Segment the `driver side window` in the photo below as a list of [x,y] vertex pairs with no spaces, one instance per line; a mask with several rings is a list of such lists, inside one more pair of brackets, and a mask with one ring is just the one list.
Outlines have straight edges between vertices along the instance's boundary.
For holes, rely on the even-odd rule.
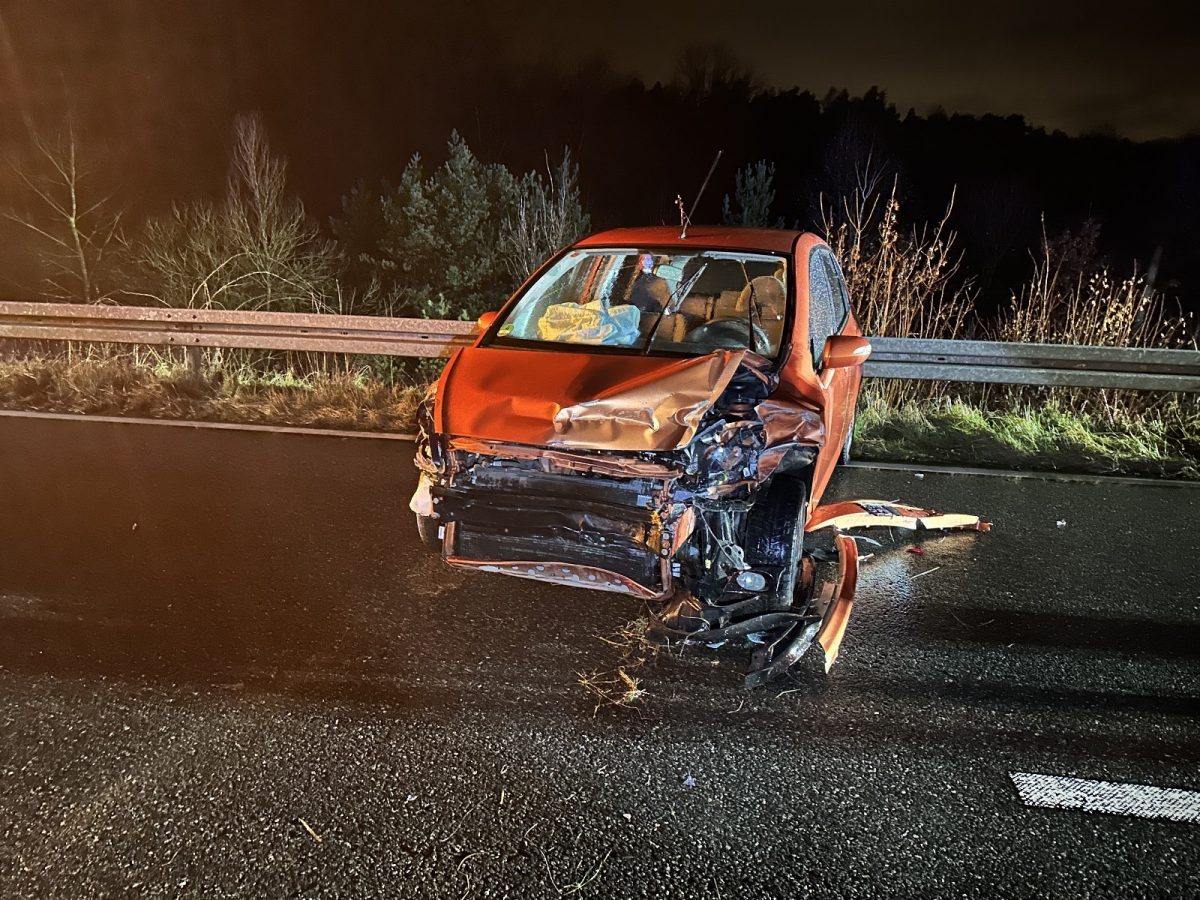
[[838,313],[839,304],[835,297],[835,290],[830,267],[825,257],[829,255],[822,247],[811,251],[809,262],[809,343],[814,369],[819,371],[821,367],[821,359],[826,340],[838,331],[842,317]]

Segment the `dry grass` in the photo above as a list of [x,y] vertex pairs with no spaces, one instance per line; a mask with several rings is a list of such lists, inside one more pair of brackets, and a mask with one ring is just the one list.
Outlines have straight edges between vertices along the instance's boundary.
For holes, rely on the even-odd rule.
[[[1069,264],[1077,254],[1061,243],[1044,240],[1040,256],[1035,260],[1031,279],[1012,299],[1011,306],[989,336],[999,341],[1172,349],[1195,347],[1192,316],[1174,313],[1165,297],[1155,289],[1147,278],[1136,272],[1124,278],[1115,277],[1105,265],[1087,261],[1082,267]],[[1148,425],[1178,417],[1173,408],[1184,406],[1183,418],[1190,420],[1196,416],[1195,400],[1157,392],[1107,391],[1072,388],[1008,387],[982,391],[983,405],[990,410],[1055,405],[1099,421],[1104,429],[1122,428],[1131,420],[1142,419]]]
[[423,386],[385,384],[361,372],[316,372],[301,376],[290,372],[258,373],[248,369],[232,374],[220,369],[193,376],[182,364],[158,359],[147,365],[129,354],[113,356],[67,357],[36,357],[0,362],[0,408],[50,412],[240,423],[260,423],[349,430],[411,432],[416,408],[424,391]]
[[894,191],[882,204],[879,198],[855,198],[842,203],[840,210],[825,209],[824,231],[827,239],[841,263],[858,322],[866,335],[959,338],[975,301],[971,285],[956,278],[960,255],[954,250],[955,236],[948,226],[953,200],[939,223],[906,233],[899,224],[900,206]]
[[[952,201],[938,224],[905,233],[900,224],[900,205],[894,189],[886,199],[857,191],[838,206],[824,209],[824,234],[841,263],[857,321],[865,334],[876,336],[962,338],[976,298],[969,280],[958,279],[959,255],[955,249],[955,236],[948,226]],[[871,399],[893,406],[912,400],[941,396],[946,389],[943,383],[903,381],[877,381],[869,387]]]
[[[969,281],[958,278],[954,236],[947,226],[950,210],[936,226],[906,233],[899,227],[900,209],[894,193],[885,200],[859,191],[825,212],[825,234],[842,261],[857,317],[866,334],[951,339],[973,334],[999,341],[1129,347],[1181,348],[1194,346],[1194,321],[1173,313],[1167,299],[1140,273],[1120,279],[1096,257],[1094,227],[1043,242],[1028,280],[996,321],[986,326],[973,318],[974,295]],[[880,459],[1066,469],[1080,471],[1188,476],[1200,467],[1200,406],[1194,397],[1149,392],[884,380],[867,380],[861,397],[856,447],[859,455]]]
[[641,688],[639,678],[631,674],[622,666],[613,672],[598,672],[578,673],[578,682],[595,703],[594,715],[602,708],[608,706],[619,707],[631,707],[645,698],[647,692]]
[[615,669],[577,673],[578,682],[595,704],[594,715],[603,707],[629,708],[636,705],[645,699],[647,692],[642,688],[638,673],[655,660],[661,646],[650,641],[648,636],[650,621],[648,617],[642,617],[623,624],[612,636],[598,638],[603,642],[619,651],[620,659]]

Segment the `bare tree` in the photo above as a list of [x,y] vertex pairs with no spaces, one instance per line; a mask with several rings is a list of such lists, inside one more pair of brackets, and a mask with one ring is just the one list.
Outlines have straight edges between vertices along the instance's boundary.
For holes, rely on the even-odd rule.
[[[887,160],[879,161],[875,159],[873,146],[866,151],[865,156],[853,163],[852,173],[853,185],[831,204],[827,205],[824,193],[819,198],[821,216],[827,235],[837,226],[848,227],[854,234],[856,246],[860,245],[867,231],[874,226],[882,198],[880,190],[891,167]],[[896,195],[899,180],[893,177],[892,198]]]
[[14,165],[15,174],[31,195],[31,206],[23,210],[6,210],[4,216],[28,229],[40,238],[39,257],[46,271],[46,295],[58,299],[100,303],[112,294],[103,287],[110,250],[119,244],[119,229],[122,213],[111,209],[109,196],[93,197],[87,180],[90,173],[82,166],[74,131],[69,127],[64,138],[52,144],[32,132],[38,171]]
[[286,161],[271,152],[262,123],[257,117],[239,117],[236,124],[226,195],[223,204],[199,203],[175,207],[168,216],[149,222],[142,237],[132,247],[132,256],[149,281],[145,295],[171,306],[323,311],[337,292],[335,251],[331,242],[322,237],[298,200],[287,195]]
[[590,218],[583,208],[578,183],[578,167],[573,160],[569,149],[565,149],[558,167],[552,169],[548,158],[546,178],[535,172],[528,173],[522,181],[514,209],[502,226],[500,240],[505,266],[516,283],[523,281],[554,252],[578,239],[590,229]]

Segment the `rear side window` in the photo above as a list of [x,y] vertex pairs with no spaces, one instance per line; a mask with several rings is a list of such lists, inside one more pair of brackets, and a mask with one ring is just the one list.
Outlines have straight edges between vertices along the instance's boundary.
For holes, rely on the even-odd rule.
[[828,255],[824,250],[816,249],[810,254],[809,269],[809,289],[810,293],[809,316],[810,347],[814,368],[819,369],[824,345],[829,336],[837,332],[840,322],[835,299],[835,287],[831,278],[830,267],[824,257]]

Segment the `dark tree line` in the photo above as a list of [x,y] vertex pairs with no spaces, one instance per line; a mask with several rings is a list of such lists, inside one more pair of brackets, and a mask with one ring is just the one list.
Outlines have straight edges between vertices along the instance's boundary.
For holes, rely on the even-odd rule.
[[[674,196],[694,194],[718,149],[725,152],[696,220],[717,221],[738,169],[759,159],[775,163],[773,215],[805,228],[819,223],[819,197],[846,194],[869,168],[889,190],[896,178],[906,218],[914,223],[938,219],[955,190],[954,227],[985,306],[1003,303],[1026,276],[1042,235],[1099,228],[1095,246],[1119,270],[1160,258],[1157,285],[1200,308],[1200,136],[1138,144],[1105,133],[1075,137],[1034,127],[1018,116],[921,115],[895,107],[880,88],[860,96],[764,88],[751,67],[720,48],[694,48],[679,59],[674,82],[648,85],[614,73],[605,64],[583,62],[571,73],[500,62],[486,32],[459,22],[386,3],[308,4],[302,16],[291,2],[164,4],[103,0],[85,6],[63,0],[46,0],[3,11],[22,81],[0,91],[0,150],[11,151],[27,143],[27,122],[60,123],[68,110],[80,139],[134,214],[162,214],[172,203],[217,197],[224,190],[229,128],[237,113],[259,111],[276,148],[290,160],[291,184],[322,222],[337,214],[351,185],[399,178],[414,152],[436,167],[446,159],[446,136],[456,129],[480,158],[518,172],[545,169],[546,152],[569,146],[579,166],[582,194],[596,226],[677,220]],[[2,272],[16,271],[26,256],[9,230],[0,234]],[[19,185],[0,178],[0,206]]]

